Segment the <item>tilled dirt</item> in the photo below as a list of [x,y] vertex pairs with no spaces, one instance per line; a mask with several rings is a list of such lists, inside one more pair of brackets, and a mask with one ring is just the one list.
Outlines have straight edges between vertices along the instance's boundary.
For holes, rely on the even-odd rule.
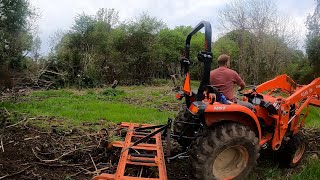
[[[47,131],[21,123],[14,126],[8,126],[0,128],[0,179],[90,179],[95,175],[101,173],[115,173],[119,158],[120,153],[119,149],[107,149],[108,141],[114,131],[115,126],[95,132],[82,132],[75,130],[63,131],[53,128]],[[167,163],[167,170],[168,178],[174,180],[183,180],[192,179],[192,172],[191,165],[187,157],[184,159],[176,159]],[[266,179],[260,175],[269,165],[276,166],[273,161],[274,159],[272,153],[262,153],[259,159],[258,165],[251,175],[252,179]],[[320,135],[320,131],[313,129],[309,129],[303,131],[309,140],[309,148],[307,156],[316,156],[319,151]],[[290,177],[290,174],[300,171],[303,167],[303,163],[296,168],[281,170],[283,177]],[[179,145],[175,142],[173,142],[172,156],[181,152]]]
[[[120,153],[120,149],[108,149],[108,140],[111,136],[110,133],[114,133],[115,127],[111,127],[102,131],[86,133],[75,130],[66,131],[66,132],[52,128],[46,131],[21,123],[15,126],[0,128],[0,140],[3,142],[4,152],[2,150],[0,144],[0,179],[87,179],[91,179],[94,175],[102,173],[108,173],[113,174],[116,170]],[[169,179],[192,179],[190,162],[186,159],[176,159],[167,164],[167,173]],[[172,156],[181,152],[181,148],[176,142],[172,142]],[[92,161],[93,160],[98,171],[97,172]]]
[[114,173],[118,162],[117,155],[118,152],[111,149],[107,151],[106,146],[107,134],[102,132],[85,134],[77,132],[72,132],[68,134],[64,133],[45,132],[38,129],[20,125],[7,128],[1,130],[1,139],[4,149],[0,148],[0,179],[84,179],[91,179],[95,174],[103,172],[108,173]]

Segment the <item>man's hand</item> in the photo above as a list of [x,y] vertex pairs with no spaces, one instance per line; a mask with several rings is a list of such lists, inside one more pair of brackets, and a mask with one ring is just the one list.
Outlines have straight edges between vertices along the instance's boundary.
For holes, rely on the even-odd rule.
[[238,91],[242,91],[245,87],[245,83],[241,83],[239,88]]

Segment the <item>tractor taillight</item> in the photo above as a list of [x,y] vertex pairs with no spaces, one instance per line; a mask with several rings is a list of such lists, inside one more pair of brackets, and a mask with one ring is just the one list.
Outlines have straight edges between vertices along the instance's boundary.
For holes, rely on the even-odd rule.
[[189,108],[189,111],[194,115],[196,115],[198,113],[199,109],[199,108],[192,103]]
[[185,97],[185,95],[183,91],[179,91],[176,95],[176,97],[179,101],[180,100],[184,97]]
[[207,105],[205,105],[207,104],[201,101],[195,101],[189,106],[188,110],[194,115],[199,115],[203,113],[204,113],[205,110]]

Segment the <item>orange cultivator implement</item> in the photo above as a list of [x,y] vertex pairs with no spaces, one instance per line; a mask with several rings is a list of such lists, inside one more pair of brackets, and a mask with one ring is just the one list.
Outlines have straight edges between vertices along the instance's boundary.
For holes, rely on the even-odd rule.
[[[93,180],[157,180],[167,180],[166,169],[161,137],[161,132],[166,131],[169,125],[155,126],[147,124],[125,123],[121,123],[119,126],[127,131],[124,141],[116,141],[111,144],[114,147],[122,148],[121,154],[116,173],[114,174],[102,174],[93,178]],[[135,173],[132,169],[136,169]]]

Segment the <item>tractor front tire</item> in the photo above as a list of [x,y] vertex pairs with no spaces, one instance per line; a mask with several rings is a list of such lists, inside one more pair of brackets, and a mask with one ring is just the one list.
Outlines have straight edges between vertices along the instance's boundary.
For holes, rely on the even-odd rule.
[[260,145],[259,147],[258,139],[253,131],[249,127],[236,123],[226,123],[205,130],[203,136],[199,136],[193,143],[190,154],[190,158],[195,178],[200,180],[225,179],[244,179],[256,164],[257,159],[259,156]]
[[[173,129],[174,135],[194,137],[194,133],[192,128],[193,127],[189,125],[184,123],[180,123],[179,121],[186,122],[192,122],[192,117],[190,113],[188,112],[187,108],[184,108],[184,109],[180,111],[174,121]],[[177,138],[178,143],[185,149],[185,148],[189,147],[192,141],[189,139],[187,139],[182,137],[178,139]]]
[[278,153],[279,161],[280,165],[284,167],[292,168],[298,165],[302,158],[306,150],[306,143],[304,137],[302,133],[298,133],[294,135],[290,138],[290,140],[285,144],[283,144],[283,147],[284,148],[280,149],[279,155]]

